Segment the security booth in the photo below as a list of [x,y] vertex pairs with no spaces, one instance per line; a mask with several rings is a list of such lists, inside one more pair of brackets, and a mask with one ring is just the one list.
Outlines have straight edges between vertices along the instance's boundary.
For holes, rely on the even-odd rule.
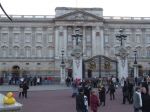
[[82,61],[84,62],[83,69],[83,78],[91,78],[100,77],[98,78],[105,77],[118,76],[117,63],[117,61],[102,55],[98,55],[96,56],[95,56],[86,60]]

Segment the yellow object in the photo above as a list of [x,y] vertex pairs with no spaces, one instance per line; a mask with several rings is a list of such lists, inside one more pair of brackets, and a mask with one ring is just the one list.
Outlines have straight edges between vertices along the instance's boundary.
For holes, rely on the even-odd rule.
[[8,92],[4,98],[3,101],[3,103],[9,105],[17,103],[16,102],[15,98],[13,97],[13,93],[12,92]]

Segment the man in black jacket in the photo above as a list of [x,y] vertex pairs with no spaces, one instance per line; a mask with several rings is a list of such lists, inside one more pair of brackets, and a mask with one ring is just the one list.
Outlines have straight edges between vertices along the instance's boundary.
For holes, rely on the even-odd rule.
[[82,88],[81,90],[80,88],[79,93],[76,97],[76,108],[77,112],[84,112],[85,108],[84,99],[84,92]]
[[142,95],[141,93],[142,99],[142,112],[150,112],[150,95],[146,93],[148,92],[147,91],[145,87],[142,87]]

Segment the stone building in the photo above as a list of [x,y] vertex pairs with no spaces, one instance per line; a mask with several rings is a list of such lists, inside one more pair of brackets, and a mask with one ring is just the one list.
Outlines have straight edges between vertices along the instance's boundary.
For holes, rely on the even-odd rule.
[[125,45],[128,50],[129,54],[129,66],[133,67],[132,66],[134,61],[134,50],[137,49],[137,56],[138,64],[142,65],[141,66],[145,74],[150,68],[150,64],[149,60],[150,54],[150,17],[107,17],[103,16],[103,8],[76,8],[58,7],[55,9],[56,13],[54,16],[47,15],[43,16],[37,15],[32,16],[28,15],[11,15],[13,22],[9,21],[5,16],[1,15],[0,18],[0,69],[2,75],[8,75],[8,73],[11,73],[13,68],[18,67],[21,74],[40,75],[51,75],[60,76],[61,50],[64,49],[64,55],[66,66],[66,71],[71,68],[71,64],[72,60],[71,54],[75,41],[71,39],[73,33],[76,28],[80,28],[80,32],[83,36],[82,42],[83,58],[87,59],[93,56],[100,55],[104,55],[113,59],[115,59],[115,54],[120,46],[120,42],[116,38],[116,34],[118,34],[119,29],[123,28],[125,33],[127,37]]

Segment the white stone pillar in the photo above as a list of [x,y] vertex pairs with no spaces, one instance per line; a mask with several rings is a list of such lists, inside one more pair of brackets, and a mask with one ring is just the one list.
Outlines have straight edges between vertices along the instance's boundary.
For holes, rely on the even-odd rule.
[[86,30],[84,26],[83,29],[83,38],[82,36],[83,42],[83,56],[87,55],[85,54],[86,52],[86,39],[85,35],[86,37],[85,30]]
[[68,43],[67,38],[67,27],[64,27],[64,39],[63,37],[64,41],[63,39],[64,44],[63,45],[65,46],[63,46],[65,54],[64,56],[67,56],[67,50],[66,52],[67,48],[67,41]]
[[59,39],[58,41],[59,37],[59,32],[57,27],[56,26],[55,35],[55,56],[58,57],[60,53],[59,52]]
[[81,79],[82,81],[82,57],[81,57],[78,59],[74,58],[73,61],[73,79]]
[[101,53],[101,55],[105,55],[104,52],[104,38],[103,29],[100,29],[100,40],[101,38],[100,43],[101,47],[100,45],[101,49],[100,55]]
[[134,77],[137,77],[138,79],[139,75],[139,71],[138,64],[135,64],[133,65],[134,69]]
[[65,65],[61,65],[60,76],[61,80],[60,81],[61,84],[64,84],[65,83],[66,75],[65,69]]
[[118,63],[118,78],[121,79],[124,77],[125,78],[129,77],[128,76],[128,63],[127,56],[124,61],[119,57],[117,57]]
[[92,56],[95,56],[96,54],[96,38],[95,31],[95,27],[92,26]]

